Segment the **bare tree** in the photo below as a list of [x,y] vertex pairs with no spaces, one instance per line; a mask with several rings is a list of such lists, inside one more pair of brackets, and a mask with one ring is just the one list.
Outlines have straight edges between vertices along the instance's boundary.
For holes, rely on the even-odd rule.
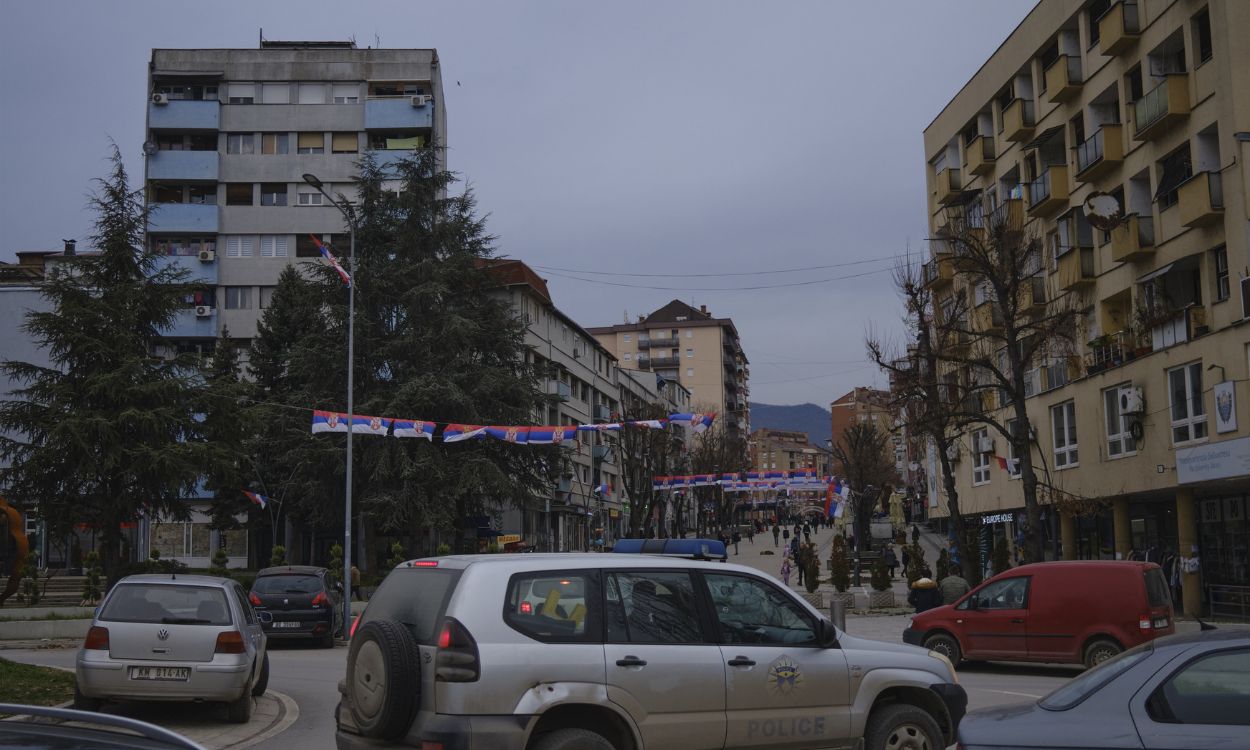
[[[643,536],[657,507],[662,513],[665,500],[663,493],[653,489],[652,477],[669,475],[682,467],[684,461],[682,437],[677,431],[683,428],[675,426],[662,430],[626,424],[620,432],[619,447],[621,462],[621,478],[629,498],[628,520],[630,537]],[[627,421],[664,419],[668,415],[660,404],[636,403],[627,405],[621,419]]]
[[[745,471],[747,463],[745,445],[741,439],[730,434],[719,421],[711,428],[695,437],[690,456],[691,471],[696,474],[733,473]],[[725,493],[720,486],[696,488],[695,495],[701,509],[706,501],[715,504],[715,524],[720,527],[726,526],[732,518],[735,506],[740,498],[736,493]]]
[[886,488],[898,479],[893,460],[888,447],[889,435],[869,422],[856,422],[846,429],[838,442],[833,447],[833,457],[841,464],[842,473],[849,482],[852,490],[851,505],[856,543],[859,548],[865,548],[868,538],[874,502]]

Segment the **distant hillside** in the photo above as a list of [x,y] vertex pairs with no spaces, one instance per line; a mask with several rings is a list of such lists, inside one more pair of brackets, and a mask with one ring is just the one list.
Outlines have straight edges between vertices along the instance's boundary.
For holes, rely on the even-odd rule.
[[752,430],[763,428],[802,431],[808,433],[809,439],[814,445],[823,446],[825,441],[831,438],[831,414],[829,410],[815,404],[807,403],[799,405],[774,405],[759,403],[750,403]]

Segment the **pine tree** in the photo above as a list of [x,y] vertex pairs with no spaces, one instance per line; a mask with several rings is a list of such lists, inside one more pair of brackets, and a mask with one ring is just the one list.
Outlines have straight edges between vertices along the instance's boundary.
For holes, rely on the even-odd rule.
[[841,535],[836,535],[833,539],[830,559],[831,577],[831,582],[838,592],[844,592],[850,587],[850,564],[847,554],[845,540]]
[[83,522],[98,530],[104,570],[111,582],[121,574],[122,525],[143,515],[185,516],[182,499],[192,490],[201,469],[202,445],[196,438],[197,385],[185,359],[155,357],[162,332],[172,324],[186,292],[186,273],[160,264],[158,256],[141,243],[148,214],[140,192],[130,190],[120,151],[114,146],[110,176],[97,181],[98,189],[89,202],[97,215],[91,241],[100,254],[79,256],[47,274],[41,293],[52,309],[28,314],[23,330],[49,355],[50,366],[6,360],[2,370],[20,386],[0,408],[0,457],[6,462],[0,480],[10,498],[41,515],[53,536],[65,536]]
[[246,446],[248,418],[247,384],[240,381],[237,350],[230,337],[228,329],[222,327],[205,375],[206,386],[202,395],[200,432],[204,445],[204,486],[215,495],[212,505],[212,524],[215,529],[227,530],[239,528],[238,515],[247,513],[252,506],[241,493],[241,489],[249,486],[255,475]]

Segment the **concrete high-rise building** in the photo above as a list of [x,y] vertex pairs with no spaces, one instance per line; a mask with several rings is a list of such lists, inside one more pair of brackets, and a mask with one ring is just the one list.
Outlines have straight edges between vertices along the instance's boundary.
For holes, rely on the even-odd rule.
[[[1250,470],[1250,333],[1250,170],[1250,3],[1238,0],[1042,0],[924,130],[930,236],[941,238],[948,220],[976,229],[992,213],[1042,241],[1043,253],[1031,295],[1035,306],[1070,302],[1082,312],[1075,351],[1030,364],[1025,376],[1033,427],[1032,462],[1058,504],[1043,506],[1048,544],[1061,558],[1142,557],[1165,563],[1187,612],[1220,611],[1250,585]],[[1023,495],[1006,442],[974,426],[959,438],[958,489],[961,509],[1012,542],[1023,516]],[[939,241],[924,274],[939,308],[954,295],[966,295],[975,320],[986,296],[968,284],[954,258]],[[1119,221],[1106,231],[1092,226],[1082,205],[1095,194],[1107,194],[1119,209]],[[931,502],[941,487],[932,450],[927,457]]]
[[891,403],[891,392],[865,387],[855,387],[854,389],[830,403],[831,421],[831,440],[834,445],[839,444],[846,430],[855,423],[866,422],[887,434],[893,430],[895,421],[895,411]]

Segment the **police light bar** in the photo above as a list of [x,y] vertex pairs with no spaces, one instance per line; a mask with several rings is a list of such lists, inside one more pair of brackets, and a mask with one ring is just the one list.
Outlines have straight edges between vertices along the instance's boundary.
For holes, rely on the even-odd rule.
[[712,560],[727,561],[727,547],[722,541],[711,539],[621,539],[615,543],[613,552],[618,553],[643,554],[654,554],[683,557],[700,560]]

